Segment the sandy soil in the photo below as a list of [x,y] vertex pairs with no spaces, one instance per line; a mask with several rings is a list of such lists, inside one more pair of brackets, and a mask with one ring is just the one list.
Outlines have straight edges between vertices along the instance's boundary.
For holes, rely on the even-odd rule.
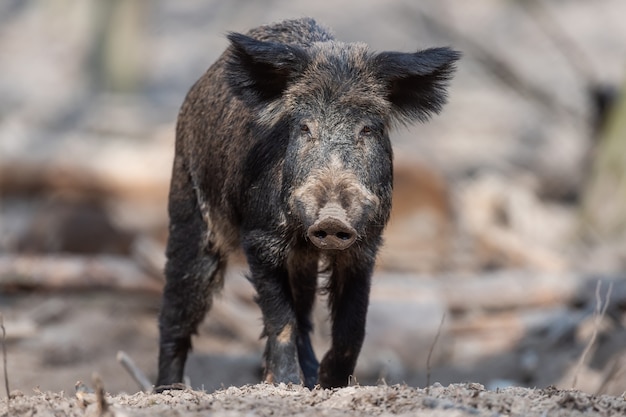
[[[436,384],[427,389],[419,389],[401,385],[387,386],[355,386],[332,390],[315,389],[311,391],[299,386],[275,386],[263,384],[228,388],[210,394],[198,391],[167,391],[161,394],[138,393],[133,395],[105,396],[106,406],[101,410],[94,394],[82,395],[81,399],[69,397],[62,394],[39,392],[29,396],[16,392],[12,395],[10,416],[73,416],[96,415],[131,416],[198,416],[202,415],[221,416],[278,416],[282,415],[299,416],[336,416],[359,415],[386,416],[397,415],[444,416],[451,417],[474,416],[613,416],[626,414],[626,400],[622,397],[588,395],[578,391],[564,391],[549,387],[544,389],[510,388],[490,392],[478,383],[465,384],[456,384],[446,387]],[[6,401],[0,407],[0,411],[6,416]]]

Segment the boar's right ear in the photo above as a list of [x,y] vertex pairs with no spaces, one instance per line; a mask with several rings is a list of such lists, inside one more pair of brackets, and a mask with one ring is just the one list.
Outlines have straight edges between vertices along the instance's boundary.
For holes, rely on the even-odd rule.
[[375,57],[375,63],[379,74],[387,88],[388,99],[392,105],[392,119],[397,122],[408,123],[416,120],[425,121],[434,113],[438,113],[446,102],[448,84],[455,70],[455,63],[462,54],[449,48],[432,48],[414,53],[388,52],[379,53]]
[[248,36],[237,33],[231,33],[227,36],[232,45],[231,53],[227,63],[227,78],[232,90],[245,101],[253,105],[271,101],[279,97],[286,88],[289,82],[300,74],[305,69],[309,62],[309,57],[305,50],[294,45],[272,42],[260,41]]

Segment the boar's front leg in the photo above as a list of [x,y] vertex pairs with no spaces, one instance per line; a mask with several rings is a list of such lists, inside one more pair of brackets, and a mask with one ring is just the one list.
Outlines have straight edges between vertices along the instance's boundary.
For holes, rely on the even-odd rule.
[[159,367],[156,388],[157,392],[182,382],[185,363],[188,352],[191,348],[191,338],[210,307],[213,292],[221,287],[225,262],[220,254],[206,242],[207,225],[201,214],[196,194],[192,186],[189,175],[180,158],[175,158],[169,201],[170,225],[167,249],[166,280],[159,320],[160,335],[159,350]]
[[257,291],[257,302],[262,312],[264,325],[264,334],[267,338],[265,353],[265,369],[264,380],[269,383],[302,383],[297,350],[297,342],[298,327],[296,314],[293,307],[288,271],[281,259],[280,250],[281,242],[257,232],[246,235],[243,244],[250,269],[249,279]]
[[319,383],[323,388],[340,387],[348,384],[349,378],[353,375],[357,360],[365,335],[366,317],[368,306],[373,261],[360,262],[356,265],[336,265],[330,278],[328,285],[332,324],[332,343],[331,347],[322,360],[319,373]]
[[317,384],[319,364],[315,355],[310,338],[313,328],[311,317],[317,291],[318,259],[317,254],[312,254],[304,248],[298,248],[292,252],[289,261],[289,275],[294,309],[296,314],[298,328],[296,340],[299,363],[302,371],[305,386],[311,389]]

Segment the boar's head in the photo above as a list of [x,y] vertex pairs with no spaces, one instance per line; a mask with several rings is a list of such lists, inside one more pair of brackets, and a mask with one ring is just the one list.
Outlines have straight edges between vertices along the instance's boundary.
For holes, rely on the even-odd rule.
[[460,54],[448,48],[434,48],[412,53],[391,52],[371,53],[364,44],[329,41],[300,45],[261,41],[245,35],[229,34],[232,46],[227,68],[228,82],[235,95],[253,110],[259,127],[281,126],[283,138],[282,177],[279,181],[287,220],[297,226],[300,235],[318,248],[325,250],[346,250],[355,242],[371,239],[376,246],[390,213],[392,184],[392,150],[388,132],[393,125],[426,120],[431,115],[440,111],[446,99],[446,88]]

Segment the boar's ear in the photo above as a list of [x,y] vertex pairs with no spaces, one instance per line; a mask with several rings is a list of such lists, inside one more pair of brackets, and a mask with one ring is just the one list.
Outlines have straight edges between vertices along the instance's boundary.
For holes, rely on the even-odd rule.
[[416,120],[425,121],[434,113],[438,113],[447,100],[446,88],[455,70],[455,62],[461,57],[460,53],[448,48],[433,48],[414,53],[382,52],[374,57],[380,76],[387,85],[388,99],[392,104],[392,119],[397,122],[408,123]]
[[258,104],[276,99],[285,89],[289,81],[298,76],[306,67],[309,61],[309,57],[305,50],[297,46],[273,42],[260,41],[245,35],[231,32],[228,37],[232,45],[232,52],[227,62],[227,76],[229,84],[233,91],[249,103]]

